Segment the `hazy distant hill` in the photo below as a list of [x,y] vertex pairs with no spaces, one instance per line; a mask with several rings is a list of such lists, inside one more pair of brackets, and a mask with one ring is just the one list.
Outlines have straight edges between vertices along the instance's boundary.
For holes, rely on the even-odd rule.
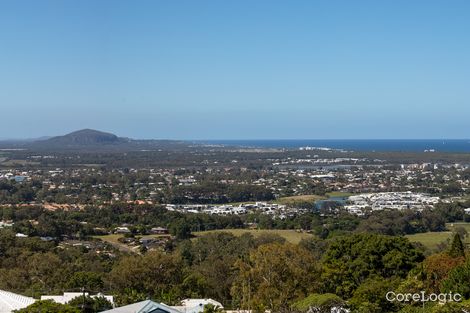
[[44,137],[36,139],[24,140],[0,140],[0,149],[19,149],[37,151],[41,151],[45,150],[52,151],[96,152],[110,152],[133,151],[166,149],[175,150],[186,149],[190,144],[190,142],[170,140],[142,140],[119,137],[114,134],[90,129],[83,129],[65,135],[52,137]]
[[53,137],[46,140],[41,141],[40,144],[45,145],[50,145],[73,146],[84,146],[107,145],[120,144],[129,141],[113,134],[90,129],[85,129],[73,132],[66,135]]

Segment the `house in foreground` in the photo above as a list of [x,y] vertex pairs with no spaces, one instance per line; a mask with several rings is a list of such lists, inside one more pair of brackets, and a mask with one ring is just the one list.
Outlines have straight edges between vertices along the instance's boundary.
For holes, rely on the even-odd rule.
[[128,305],[101,312],[102,313],[183,313],[169,306],[149,300],[143,301]]
[[[205,305],[212,304],[213,306],[223,308],[221,303],[211,299],[184,299],[179,306],[169,306],[162,303],[158,303],[150,300],[147,300],[101,312],[102,313],[199,313],[203,312]],[[27,307],[34,303],[36,299],[6,291],[0,290],[0,313],[11,313],[16,310],[22,309]],[[72,299],[82,295],[82,293],[73,293],[69,292],[62,295],[54,296],[42,296],[40,300],[52,300],[58,303],[66,304]],[[113,303],[113,296],[103,296],[112,303]],[[102,296],[100,294],[96,296]]]
[[27,307],[35,302],[34,298],[24,296],[10,292],[6,291],[0,290],[0,313],[10,313],[16,310],[22,309]]
[[205,305],[210,304],[216,307],[223,308],[222,304],[214,300],[210,299],[186,299],[181,301],[181,305],[177,306],[168,306],[164,304],[155,302],[150,300],[143,301],[125,306],[120,307],[102,312],[100,313],[199,313],[203,312]]
[[106,299],[114,306],[114,297],[112,296],[105,295],[101,294],[93,295],[90,296],[89,293],[73,292],[64,292],[64,294],[62,295],[47,295],[41,296],[41,300],[52,300],[57,303],[63,304],[67,304],[69,302],[74,298],[82,296],[82,295],[89,296],[92,298],[100,297],[104,297]]

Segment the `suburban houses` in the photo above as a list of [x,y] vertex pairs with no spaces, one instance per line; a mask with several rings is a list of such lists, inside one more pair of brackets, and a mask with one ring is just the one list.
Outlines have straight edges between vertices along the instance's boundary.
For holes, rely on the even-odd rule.
[[[89,293],[73,292],[66,292],[62,295],[45,295],[41,296],[40,300],[50,300],[56,302],[54,303],[66,304],[75,298],[82,296],[103,297],[111,303],[114,307],[114,308],[101,312],[106,313],[201,313],[206,305],[212,305],[213,307],[223,309],[223,305],[219,302],[212,299],[183,299],[178,306],[170,306],[165,304],[147,300],[119,307],[115,305],[113,296],[99,294],[93,295],[89,295]],[[37,301],[37,299],[32,298],[6,291],[0,290],[0,313],[13,313],[13,311],[25,308]]]

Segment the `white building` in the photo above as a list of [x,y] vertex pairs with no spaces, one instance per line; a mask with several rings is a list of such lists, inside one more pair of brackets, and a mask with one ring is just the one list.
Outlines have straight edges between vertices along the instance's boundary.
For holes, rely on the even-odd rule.
[[440,198],[421,193],[403,192],[382,192],[380,193],[373,193],[350,196],[348,200],[349,205],[345,205],[345,209],[354,214],[357,214],[367,208],[374,210],[394,209],[401,210],[410,209],[421,210],[427,207],[431,207],[439,202]]
[[27,307],[35,302],[35,298],[27,297],[17,294],[6,291],[0,290],[0,313],[10,313],[16,310],[22,309]]
[[[64,294],[62,295],[47,295],[41,296],[41,300],[52,300],[57,303],[66,304],[76,297],[80,297],[84,294],[80,292],[64,292]],[[92,295],[89,297],[94,298],[99,297],[103,297],[106,299],[114,306],[114,297],[100,294],[96,294],[98,295]],[[89,296],[89,293],[85,293],[85,296]]]
[[204,308],[205,305],[210,304],[214,306],[215,307],[222,308],[223,310],[223,305],[219,302],[212,299],[186,299],[181,301],[181,305],[179,306],[173,306],[173,308],[183,313],[199,313],[203,312]]

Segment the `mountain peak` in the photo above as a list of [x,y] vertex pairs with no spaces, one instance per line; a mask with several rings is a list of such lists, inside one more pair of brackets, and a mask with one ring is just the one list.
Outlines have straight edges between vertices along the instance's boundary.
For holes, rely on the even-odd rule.
[[92,145],[113,144],[118,143],[121,141],[119,137],[111,133],[109,133],[91,129],[82,129],[62,136],[58,136],[45,140],[46,143],[54,144],[58,144],[68,146],[83,146]]

